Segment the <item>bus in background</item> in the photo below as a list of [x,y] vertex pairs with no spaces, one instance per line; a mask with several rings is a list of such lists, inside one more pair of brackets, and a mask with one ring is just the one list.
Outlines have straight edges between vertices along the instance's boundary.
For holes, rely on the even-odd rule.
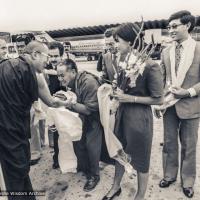
[[74,41],[70,41],[71,45],[71,48],[70,53],[74,54],[77,57],[84,56],[86,57],[88,61],[97,60],[98,60],[99,54],[104,51],[105,45],[105,40],[103,39],[92,39],[90,40],[84,40]]

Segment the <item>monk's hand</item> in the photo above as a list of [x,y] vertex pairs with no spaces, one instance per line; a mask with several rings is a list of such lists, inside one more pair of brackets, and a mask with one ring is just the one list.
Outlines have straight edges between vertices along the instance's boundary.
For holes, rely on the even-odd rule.
[[61,100],[66,101],[67,99],[67,98],[64,94],[62,90],[61,90],[57,92],[52,96],[59,98]]
[[175,95],[173,96],[178,99],[185,98],[185,97],[189,97],[189,93],[187,89],[184,89],[180,87],[173,86],[172,88],[171,86],[171,93]]
[[54,97],[53,100],[53,107],[57,107],[55,108],[62,107],[71,107],[71,101],[67,99],[68,100],[63,100],[57,97]]

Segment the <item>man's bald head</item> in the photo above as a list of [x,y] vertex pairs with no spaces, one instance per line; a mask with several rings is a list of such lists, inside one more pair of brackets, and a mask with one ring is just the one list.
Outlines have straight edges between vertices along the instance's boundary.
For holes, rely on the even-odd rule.
[[4,39],[0,39],[0,60],[5,59],[7,53],[7,49],[6,42]]

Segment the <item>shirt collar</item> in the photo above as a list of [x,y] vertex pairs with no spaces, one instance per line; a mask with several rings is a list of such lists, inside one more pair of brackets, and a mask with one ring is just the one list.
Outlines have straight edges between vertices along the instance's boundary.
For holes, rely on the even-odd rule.
[[[180,44],[183,49],[185,49],[185,47],[186,47],[188,43],[190,43],[191,38],[192,40],[191,36],[187,36],[189,37]],[[178,43],[175,44],[178,45]]]

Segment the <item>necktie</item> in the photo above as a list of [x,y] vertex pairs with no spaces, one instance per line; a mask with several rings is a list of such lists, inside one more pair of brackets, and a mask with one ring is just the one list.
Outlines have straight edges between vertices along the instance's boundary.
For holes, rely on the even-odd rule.
[[179,67],[181,56],[181,49],[182,45],[180,44],[178,44],[175,49],[175,72],[177,76],[177,72]]

